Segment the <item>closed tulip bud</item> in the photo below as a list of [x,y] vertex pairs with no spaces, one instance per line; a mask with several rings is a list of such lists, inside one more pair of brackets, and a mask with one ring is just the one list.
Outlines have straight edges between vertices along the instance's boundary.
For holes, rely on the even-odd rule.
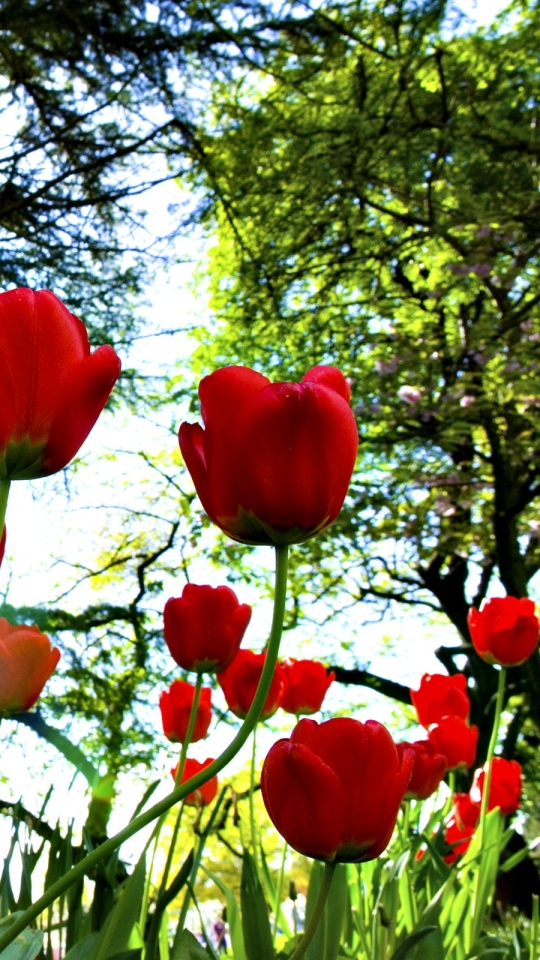
[[[497,757],[493,757],[488,805],[488,811],[498,806],[503,816],[511,815],[519,809],[522,783],[521,767],[518,761]],[[486,773],[484,768],[476,770],[471,791],[471,797],[480,803],[483,793]]]
[[[216,774],[187,796],[184,801],[187,805],[199,807],[210,805],[216,797],[218,788],[218,779]],[[212,758],[207,759],[201,763],[195,759],[190,758],[186,758],[180,783],[184,783],[214,762]],[[170,771],[175,782],[176,780],[178,765]]]
[[323,664],[312,660],[298,660],[290,659],[281,664],[283,672],[284,684],[284,691],[281,706],[284,711],[298,715],[302,714],[307,715],[312,714],[320,710],[328,688],[335,679],[335,672],[328,673]]
[[310,719],[301,719],[288,739],[282,739],[272,746],[263,765],[261,783],[263,799],[270,818],[278,831],[295,850],[304,855],[325,861],[361,862],[376,858],[385,849],[391,838],[400,804],[408,785],[414,760],[413,752],[405,749],[401,758],[387,729],[376,721],[361,722],[348,718],[335,718],[320,724]]
[[396,747],[401,758],[405,750],[412,750],[414,754],[414,763],[412,773],[405,796],[406,799],[425,800],[437,790],[447,770],[447,761],[445,756],[438,752],[430,740],[424,740],[411,743],[398,743]]
[[535,613],[535,605],[531,599],[507,596],[500,598],[493,598],[484,602],[480,610],[471,607],[468,616],[468,623],[474,648],[481,658],[490,663],[507,667],[521,664],[529,658],[537,647],[539,635],[539,621]]
[[[241,719],[245,718],[253,701],[263,668],[265,659],[265,653],[257,654],[249,650],[240,649],[227,669],[219,674],[217,678],[229,707],[234,714]],[[261,721],[267,719],[275,713],[281,704],[283,693],[283,677],[281,665],[276,664],[274,676],[260,716]]]
[[437,723],[445,716],[454,715],[464,720],[468,719],[470,711],[470,701],[467,691],[467,680],[464,674],[459,673],[452,676],[437,674],[424,674],[421,680],[419,690],[410,689],[412,702],[416,710],[419,723],[427,729],[432,723]]
[[181,597],[168,599],[164,609],[164,637],[170,652],[177,664],[185,670],[201,672],[216,672],[224,670],[235,656],[251,617],[251,606],[240,604],[233,590],[224,585],[214,588],[206,585],[186,584]]
[[476,757],[476,751],[479,731],[477,725],[469,726],[462,718],[455,716],[448,716],[443,718],[428,731],[428,736],[439,754],[446,756],[448,769],[452,769],[462,766],[469,767],[474,764]]
[[180,448],[202,504],[211,520],[233,539],[243,543],[279,545],[302,542],[316,535],[334,521],[341,510],[355,464],[358,442],[356,423],[349,404],[350,389],[342,374],[333,367],[319,366],[307,372],[300,383],[273,383],[260,373],[245,367],[231,366],[216,371],[201,381],[199,391],[204,428],[197,424],[182,423],[179,433]]
[[0,294],[0,479],[34,479],[52,474],[64,468],[77,452],[90,432],[103,408],[120,373],[120,360],[111,346],[101,346],[91,355],[85,327],[54,294],[46,290],[34,292],[25,287]]
[[60,651],[56,648],[52,648],[49,638],[40,632],[38,626],[20,625],[11,625],[5,618],[0,618],[0,714],[6,714],[27,711],[35,704],[45,684],[54,671],[60,658]]
[[[171,741],[183,743],[186,739],[195,690],[194,686],[184,681],[176,680],[171,685],[168,691],[162,692],[159,703],[162,717],[164,735]],[[206,738],[212,717],[211,700],[211,687],[201,687],[194,728],[191,738],[191,743]]]

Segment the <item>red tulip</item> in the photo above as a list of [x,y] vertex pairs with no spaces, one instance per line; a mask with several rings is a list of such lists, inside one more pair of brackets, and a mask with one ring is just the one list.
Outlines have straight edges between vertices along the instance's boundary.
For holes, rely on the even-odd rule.
[[33,479],[49,475],[63,468],[75,455],[90,432],[103,408],[120,373],[120,361],[111,346],[101,346],[91,355],[85,327],[54,294],[46,290],[34,292],[24,287],[0,294],[0,479]]
[[319,366],[307,372],[300,383],[272,383],[265,376],[249,368],[230,366],[216,371],[201,381],[199,391],[204,428],[197,424],[182,423],[179,433],[180,448],[204,508],[211,520],[236,541],[251,544],[285,544],[302,542],[317,534],[333,522],[341,510],[355,463],[358,441],[356,423],[349,405],[350,390],[342,374],[333,367]]
[[246,604],[240,604],[234,591],[226,586],[213,587],[204,585],[186,584],[181,597],[168,599],[164,609],[164,637],[170,652],[177,664],[185,670],[201,672],[214,672],[224,670],[236,654],[251,617],[251,607]]
[[[185,804],[199,807],[210,805],[216,796],[218,787],[218,780],[217,776],[213,776],[184,799]],[[201,763],[195,759],[186,758],[182,777],[180,782],[183,783],[192,778],[202,770],[215,761],[210,758]],[[170,771],[175,781],[178,769],[178,765]]]
[[438,753],[446,756],[448,768],[452,769],[459,766],[471,767],[475,761],[479,730],[477,726],[469,726],[462,718],[455,716],[445,716],[438,723],[432,726],[428,732],[429,739],[434,745]]
[[427,728],[434,723],[438,723],[442,717],[452,715],[467,720],[470,712],[470,701],[467,692],[467,680],[464,674],[456,674],[452,676],[437,674],[424,674],[421,680],[419,690],[410,690],[412,702],[416,710],[419,722],[423,726]]
[[287,712],[295,714],[312,714],[320,710],[328,688],[335,679],[335,672],[328,673],[323,664],[312,660],[297,660],[291,659],[282,663],[284,682],[284,692],[281,707]]
[[412,751],[404,750],[401,758],[387,729],[376,721],[361,722],[348,718],[335,718],[320,724],[310,719],[301,719],[288,739],[282,739],[272,746],[263,765],[261,783],[263,799],[270,818],[278,831],[293,848],[304,855],[327,861],[359,862],[374,859],[385,849],[392,835],[399,807],[410,777],[414,758]]
[[471,607],[468,616],[468,623],[473,644],[480,657],[489,663],[507,667],[521,664],[529,658],[536,648],[539,636],[539,621],[535,614],[535,605],[531,599],[507,596],[500,598],[493,598],[484,602],[480,610]]
[[[242,719],[246,716],[253,701],[265,661],[265,653],[257,654],[247,649],[240,649],[232,662],[217,678],[229,707],[236,716]],[[283,690],[283,673],[280,665],[276,664],[274,676],[260,716],[262,720],[267,719],[275,713],[282,702]]]
[[445,831],[445,842],[453,849],[443,858],[448,865],[455,862],[458,856],[466,852],[474,835],[480,814],[480,804],[473,801],[468,793],[453,794],[453,813]]
[[[168,691],[163,691],[159,702],[162,718],[164,734],[172,742],[179,742],[183,743],[186,738],[195,689],[193,685],[181,680],[175,680],[171,685]],[[197,710],[195,724],[191,739],[192,743],[205,738],[212,718],[211,699],[211,688],[203,687],[200,691],[200,695]]]
[[405,750],[412,750],[414,754],[414,763],[412,773],[405,796],[406,799],[425,800],[436,791],[445,774],[447,767],[446,757],[437,751],[430,740],[423,740],[410,743],[400,743],[396,744],[399,756],[402,757]]
[[[519,809],[521,792],[521,765],[515,760],[509,761],[502,757],[493,757],[488,808],[490,810],[498,806],[503,816],[511,815]],[[485,778],[485,767],[476,771],[471,792],[471,797],[480,802],[483,793]]]
[[28,711],[37,700],[45,684],[54,671],[60,658],[60,651],[56,648],[51,648],[51,643],[48,637],[40,632],[38,626],[22,625],[11,625],[5,618],[0,618],[0,714]]

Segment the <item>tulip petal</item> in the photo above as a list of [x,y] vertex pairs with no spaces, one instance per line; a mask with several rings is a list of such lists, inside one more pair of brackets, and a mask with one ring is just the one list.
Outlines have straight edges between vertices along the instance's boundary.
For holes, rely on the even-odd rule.
[[[234,487],[238,491],[237,498],[246,513],[250,513],[268,528],[279,533],[293,531],[294,543],[307,538],[333,521],[342,507],[356,458],[358,439],[356,424],[350,407],[335,391],[316,383],[290,384],[284,383],[271,385],[260,391],[244,405],[238,417],[230,458],[234,465]],[[224,502],[216,512],[226,527],[229,520],[219,512],[227,506]],[[211,499],[216,503],[214,487],[219,488],[219,477],[215,476]]]
[[351,718],[336,718],[319,724],[303,718],[295,728],[291,740],[306,746],[336,773],[344,791],[345,803],[343,828],[337,859],[351,861],[372,859],[385,849],[394,828],[399,806],[411,775],[414,756],[411,752],[401,761],[391,736],[383,725],[373,720],[363,724]]
[[302,382],[312,382],[321,384],[335,391],[349,404],[351,392],[349,384],[339,369],[331,366],[320,365],[312,368],[302,377]]
[[120,373],[121,366],[119,358],[111,346],[103,345],[71,370],[69,375],[64,381],[62,389],[58,394],[56,411],[51,424],[48,439],[43,452],[40,476],[53,473],[61,469],[72,459],[84,442],[97,420]]
[[41,443],[47,438],[49,425],[56,409],[58,390],[68,369],[79,364],[90,353],[85,327],[52,292],[45,290],[35,292],[26,288],[19,288],[0,295],[0,338],[2,345],[0,356],[0,382],[8,374],[13,387],[8,417],[12,417],[15,430],[12,439],[17,443],[27,435],[31,443]]
[[302,744],[295,744],[287,740],[280,740],[272,747],[264,763],[261,778],[261,787],[265,804],[270,817],[276,828],[293,848],[306,856],[329,861],[334,859],[341,838],[345,809],[345,796],[338,777],[331,768]]

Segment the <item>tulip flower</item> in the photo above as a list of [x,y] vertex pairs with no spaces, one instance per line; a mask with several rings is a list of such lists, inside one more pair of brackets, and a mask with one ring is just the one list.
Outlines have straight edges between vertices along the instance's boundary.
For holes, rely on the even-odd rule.
[[181,598],[169,598],[164,609],[164,637],[170,652],[177,664],[185,670],[201,672],[214,672],[224,670],[235,656],[251,617],[251,607],[246,604],[240,604],[234,591],[225,585],[214,588],[204,585],[188,584],[184,587]]
[[[172,742],[185,742],[195,690],[194,686],[184,681],[176,680],[171,685],[168,691],[163,691],[159,702],[162,718],[164,735]],[[211,687],[201,687],[194,728],[191,738],[191,743],[206,738],[212,717],[211,702]]]
[[389,733],[383,725],[375,721],[360,722],[350,718],[335,718],[319,724],[310,719],[301,719],[288,739],[280,740],[272,746],[264,762],[261,778],[262,795],[269,816],[277,830],[296,851],[307,856],[326,861],[360,862],[373,859],[380,855],[390,841],[400,804],[408,785],[414,760],[413,752],[405,749],[401,758]]
[[284,711],[298,715],[303,714],[307,715],[312,714],[320,710],[328,688],[335,679],[335,672],[328,673],[323,664],[312,660],[297,660],[291,659],[281,664],[284,678],[284,691],[281,706]]
[[218,370],[201,380],[199,391],[204,429],[198,424],[182,423],[179,433],[180,449],[206,513],[229,537],[242,543],[280,545],[302,542],[316,535],[334,521],[341,510],[355,463],[358,441],[356,423],[349,404],[350,389],[343,375],[334,367],[318,366],[307,372],[300,383],[273,383],[263,375],[249,368],[230,366]]
[[431,727],[428,733],[429,739],[433,744],[437,752],[446,756],[448,769],[453,769],[459,766],[471,767],[476,759],[476,750],[479,732],[477,725],[470,726],[461,718],[457,716],[447,716],[441,718],[439,722]]
[[[519,809],[521,793],[521,766],[516,760],[509,761],[503,757],[495,756],[492,761],[491,779],[488,806],[488,811],[498,806],[503,816],[511,815]],[[484,768],[476,770],[470,797],[480,803],[483,792],[486,773]]]
[[453,715],[468,720],[470,710],[470,701],[467,692],[467,680],[464,674],[459,673],[452,676],[437,674],[424,674],[421,680],[419,690],[410,690],[412,702],[416,710],[419,723],[427,729],[432,723],[437,723],[445,716]]
[[111,346],[101,346],[91,355],[85,327],[52,292],[19,288],[0,295],[0,479],[35,479],[60,471],[76,454],[97,420],[120,373],[120,360]]
[[450,865],[454,863],[460,855],[466,852],[474,835],[480,815],[480,804],[472,800],[470,794],[464,793],[456,793],[453,798],[453,813],[445,831],[445,841],[452,849],[444,857],[445,862]]
[[406,799],[425,800],[436,791],[447,770],[447,759],[442,753],[438,753],[431,740],[423,740],[410,743],[400,743],[396,745],[400,759],[405,750],[412,750],[414,754],[414,763],[412,773],[405,796]]
[[[218,784],[218,776],[214,776],[187,796],[184,801],[186,805],[190,805],[198,807],[207,806],[212,803],[217,794]],[[211,758],[207,759],[201,763],[195,759],[190,758],[186,758],[183,772],[180,783],[184,783],[215,761]],[[178,764],[175,768],[171,769],[171,774],[175,782],[178,769]]]
[[[232,662],[223,672],[219,673],[217,678],[225,696],[228,706],[237,717],[244,719],[253,701],[264,665],[265,653],[257,654],[249,650],[240,649]],[[260,716],[261,721],[267,719],[275,713],[282,702],[284,682],[282,669],[280,665],[276,664],[274,676]]]
[[474,648],[481,658],[492,664],[498,664],[504,667],[520,665],[532,655],[538,643],[540,623],[535,613],[535,605],[531,599],[507,596],[500,598],[493,598],[484,602],[480,610],[473,608],[469,610],[468,623]]
[[38,626],[22,625],[11,625],[5,618],[0,618],[0,714],[6,714],[27,711],[35,704],[45,684],[54,671],[60,658],[60,651],[56,648],[52,648],[49,638],[40,632]]

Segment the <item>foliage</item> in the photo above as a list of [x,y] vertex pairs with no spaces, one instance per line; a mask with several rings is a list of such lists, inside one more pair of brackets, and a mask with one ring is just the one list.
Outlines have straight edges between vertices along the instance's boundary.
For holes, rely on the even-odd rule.
[[[183,957],[188,945],[195,958],[215,955],[210,930],[205,930],[206,950],[177,922],[178,915],[185,918],[185,901],[199,904],[207,895],[208,879],[215,881],[227,905],[230,943],[225,955],[238,960],[256,960],[263,956],[286,960],[298,939],[303,909],[296,908],[297,893],[291,877],[304,886],[289,850],[283,871],[268,868],[263,848],[272,837],[261,822],[261,845],[254,854],[248,848],[240,851],[241,889],[235,877],[232,890],[211,858],[215,840],[237,843],[238,827],[232,816],[236,807],[236,793],[227,785],[210,813],[197,812],[191,825],[184,825],[177,841],[180,856],[172,882],[164,892],[151,852],[152,842],[164,844],[165,836],[155,830],[136,866],[128,874],[117,854],[104,862],[89,882],[77,884],[55,909],[43,915],[37,932],[28,931],[20,942],[36,944],[35,956],[50,957],[51,943],[61,944],[60,956],[70,960],[86,957],[113,958],[129,950],[139,960],[144,942],[147,957]],[[506,830],[498,809],[488,815],[483,853],[479,857],[478,838],[455,866],[445,864],[444,824],[449,805],[442,800],[431,804],[405,804],[391,845],[385,855],[368,863],[338,865],[321,925],[307,954],[308,960],[402,960],[407,956],[458,960],[472,955],[519,960],[520,951],[537,960],[537,912],[532,928],[514,928],[506,915],[497,913],[495,885],[497,862],[514,831]],[[51,828],[40,816],[32,817],[17,804],[10,811],[13,827],[12,841],[0,884],[2,917],[24,909],[31,901],[36,866],[45,859],[47,885],[81,857],[89,842],[84,832],[82,846],[76,843],[71,829]],[[321,880],[323,865],[314,861],[309,872],[305,924],[309,919]],[[19,897],[14,894],[11,877],[13,854],[18,847],[22,861],[22,882]],[[294,926],[281,909],[277,926],[273,923],[276,904],[286,905],[289,892],[293,897]],[[503,870],[513,869],[527,850],[503,862]],[[195,882],[203,852],[205,884]],[[165,932],[150,943],[156,919]],[[491,909],[492,920],[482,929]],[[44,953],[38,953],[45,937]]]
[[[308,594],[333,617],[342,609],[344,593],[354,602],[373,601],[381,613],[403,603],[424,612],[442,611],[459,632],[459,643],[438,653],[450,672],[464,653],[473,682],[474,718],[485,729],[496,678],[470,649],[466,615],[499,582],[510,595],[523,596],[540,566],[537,512],[539,496],[538,365],[538,67],[536,53],[540,11],[537,2],[516,2],[493,29],[469,34],[449,28],[444,2],[368,4],[340,2],[296,9],[296,26],[244,70],[238,68],[213,86],[213,111],[200,135],[202,159],[191,178],[204,195],[198,219],[215,238],[209,269],[214,308],[222,326],[215,340],[200,345],[195,367],[202,372],[226,362],[252,364],[269,375],[297,378],[314,363],[335,363],[351,377],[361,439],[359,463],[347,506],[330,533],[296,551],[294,597]],[[524,712],[540,722],[540,662],[537,656],[526,669],[513,670],[513,691]],[[236,546],[221,554],[237,564]],[[372,682],[351,672],[350,681]]]

